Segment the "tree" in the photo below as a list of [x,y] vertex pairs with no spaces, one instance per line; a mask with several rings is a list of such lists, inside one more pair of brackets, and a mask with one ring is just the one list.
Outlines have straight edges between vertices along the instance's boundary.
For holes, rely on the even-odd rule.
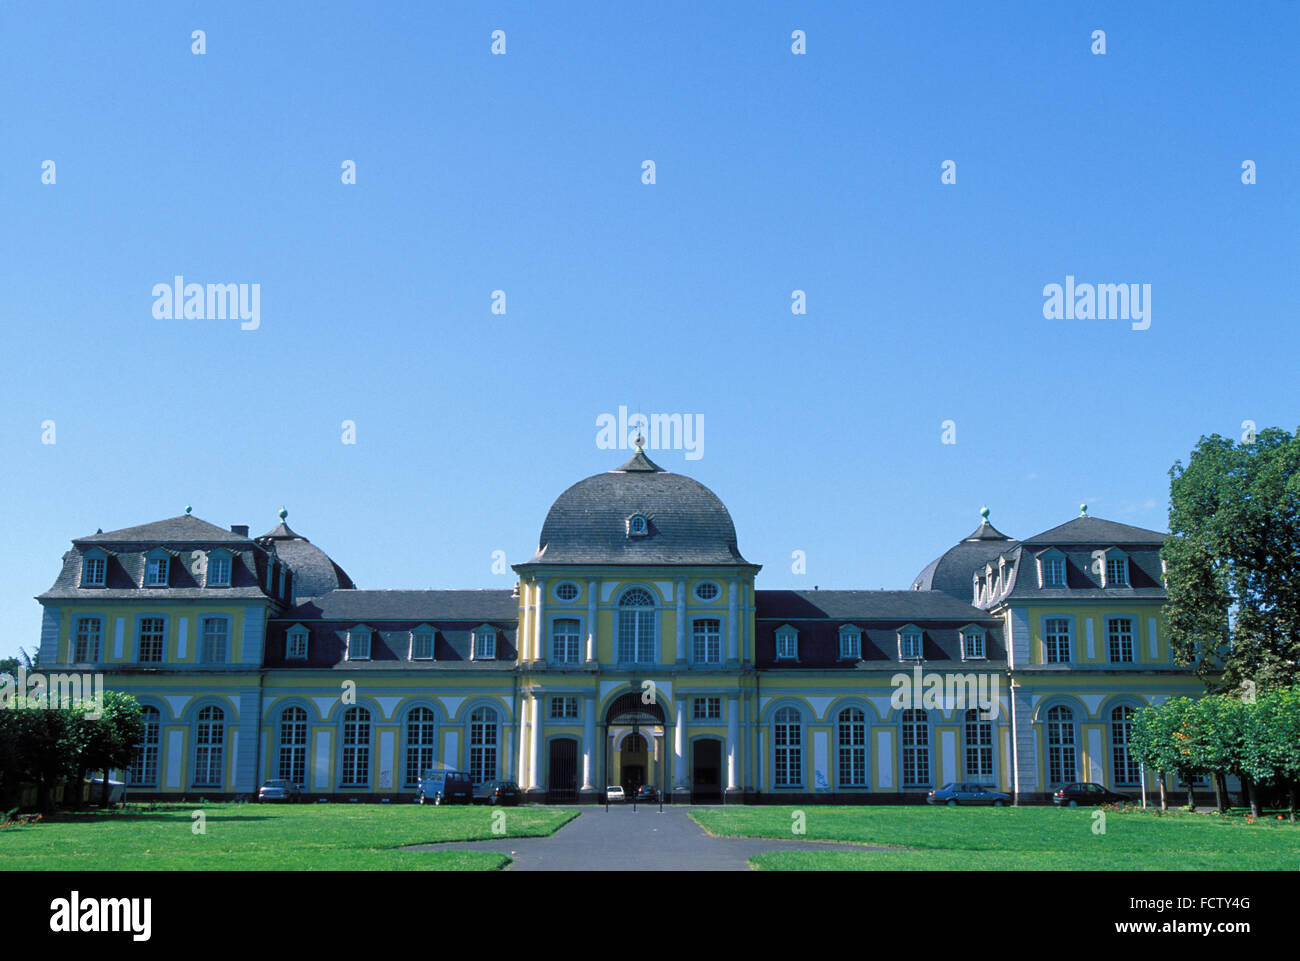
[[1297,803],[1296,782],[1300,777],[1300,686],[1268,692],[1258,697],[1255,703],[1247,706],[1243,759],[1244,772],[1251,779],[1250,802],[1253,815],[1257,817],[1261,814],[1256,784],[1271,783],[1287,787],[1290,801],[1290,818],[1295,821]]
[[58,782],[78,775],[77,762],[82,750],[86,729],[83,724],[83,709],[73,706],[62,707],[57,704],[47,706],[25,706],[0,711],[0,776],[8,791],[24,783],[35,784],[38,792],[37,807],[44,812],[51,807],[51,790]]
[[1216,808],[1220,814],[1226,814],[1227,808],[1225,776],[1230,773],[1241,775],[1243,765],[1246,713],[1251,707],[1230,694],[1205,696],[1194,702],[1197,721],[1195,725],[1195,743],[1199,760],[1206,770],[1212,773],[1216,797]]
[[103,771],[103,782],[100,802],[103,807],[108,805],[110,769],[125,769],[131,764],[137,747],[144,737],[144,726],[141,714],[141,706],[134,696],[114,691],[106,691],[103,696],[102,715],[94,720],[81,716],[83,731],[81,739],[82,747],[77,766],[79,770]]
[[1171,644],[1178,663],[1192,666],[1211,689],[1226,690],[1252,682],[1262,691],[1300,682],[1300,495],[1300,437],[1274,427],[1259,432],[1253,442],[1239,444],[1218,435],[1200,438],[1186,467],[1177,461],[1171,470],[1170,534],[1163,547],[1168,598],[1165,610]]
[[1197,707],[1197,702],[1185,697],[1167,698],[1161,705],[1139,709],[1133,720],[1131,747],[1134,756],[1139,762],[1156,770],[1161,776],[1161,807],[1165,808],[1163,776],[1170,773],[1178,775],[1185,782],[1188,807],[1194,807],[1193,780],[1206,771],[1205,760],[1208,754],[1205,719]]

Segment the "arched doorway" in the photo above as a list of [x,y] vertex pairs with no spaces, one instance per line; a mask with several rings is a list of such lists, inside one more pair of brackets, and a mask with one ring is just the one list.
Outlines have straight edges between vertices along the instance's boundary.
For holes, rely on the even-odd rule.
[[722,742],[715,738],[698,738],[691,741],[691,803],[702,803],[722,801]]
[[612,702],[606,712],[603,726],[605,786],[620,785],[630,799],[643,784],[652,786],[661,794],[665,789],[668,776],[665,749],[666,718],[663,708],[651,698],[646,698],[639,690],[626,692]]
[[574,738],[558,737],[549,741],[548,786],[548,801],[554,803],[572,803],[578,799],[578,743]]

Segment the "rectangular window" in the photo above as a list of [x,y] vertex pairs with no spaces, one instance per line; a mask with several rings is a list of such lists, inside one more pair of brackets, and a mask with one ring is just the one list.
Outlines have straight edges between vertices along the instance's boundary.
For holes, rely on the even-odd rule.
[[720,621],[716,619],[700,619],[693,622],[692,660],[697,663],[717,663],[721,662],[720,629]]
[[1044,625],[1045,663],[1069,663],[1071,659],[1070,621],[1065,618],[1046,618]]
[[578,705],[578,698],[574,696],[552,696],[550,703],[550,718],[555,719],[575,719],[579,718]]
[[305,659],[307,656],[308,644],[308,633],[301,631],[289,634],[288,643],[288,657],[294,659]]
[[692,701],[692,718],[696,720],[721,720],[721,697],[695,697]]
[[982,659],[986,657],[985,648],[985,639],[983,633],[979,632],[973,632],[963,635],[963,654],[966,659]]
[[1107,559],[1106,575],[1107,579],[1107,587],[1127,586],[1128,582],[1127,573],[1127,562],[1125,558]]
[[580,659],[580,644],[579,621],[573,618],[562,618],[554,621],[552,628],[552,661],[559,663],[578,663]]
[[624,662],[655,663],[655,613],[653,609],[625,609],[618,612],[619,630],[619,649],[618,660]]
[[106,560],[101,557],[87,557],[84,562],[82,586],[103,586],[105,582],[106,566]]
[[162,558],[152,558],[148,560],[146,574],[146,586],[167,586],[170,558],[164,557]]
[[913,709],[905,710],[902,725],[902,747],[903,787],[920,787],[929,785],[929,726],[923,712]]
[[1111,618],[1108,622],[1108,642],[1109,660],[1113,663],[1130,663],[1134,661],[1134,647],[1132,627],[1132,620],[1128,618]]
[[980,783],[990,783],[993,776],[993,737],[992,724],[973,711],[968,713],[966,724],[966,753],[965,776]]
[[77,619],[73,643],[72,661],[80,663],[98,661],[100,656],[101,622],[99,618],[85,617]]
[[473,636],[473,659],[480,660],[495,659],[496,631],[484,630],[475,632]]
[[432,632],[418,631],[412,634],[411,659],[433,659],[433,652],[434,636]]
[[921,636],[919,633],[909,632],[901,635],[900,640],[900,655],[901,659],[920,659],[922,652]]
[[138,650],[138,660],[142,663],[157,663],[163,661],[165,622],[163,618],[146,617],[141,619],[139,623]]
[[207,586],[229,586],[230,582],[231,566],[230,558],[223,556],[209,557],[207,575]]
[[218,664],[227,663],[227,649],[228,623],[226,619],[213,617],[202,619],[202,634],[201,659],[203,663]]
[[781,632],[776,635],[776,642],[777,650],[776,655],[778,659],[784,659],[793,660],[797,659],[797,634],[792,631],[787,632]]
[[866,787],[866,726],[864,713],[854,707],[840,711],[838,722],[838,736],[839,786],[844,787]]
[[1045,559],[1043,563],[1045,587],[1065,587],[1065,563],[1063,558],[1054,557]]
[[851,659],[856,660],[861,658],[861,634],[857,631],[845,631],[840,634],[840,658],[845,659]]
[[362,629],[349,632],[348,655],[348,660],[368,660],[371,656],[371,631]]

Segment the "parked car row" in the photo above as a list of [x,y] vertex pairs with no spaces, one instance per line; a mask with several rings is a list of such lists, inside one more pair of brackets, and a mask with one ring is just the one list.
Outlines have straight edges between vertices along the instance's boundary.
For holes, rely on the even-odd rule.
[[[980,804],[1003,806],[1011,802],[1011,796],[992,787],[969,782],[953,782],[929,792],[926,798],[927,803],[950,806]],[[1052,793],[1052,802],[1058,806],[1096,805],[1106,803],[1130,804],[1134,800],[1131,796],[1112,791],[1095,782],[1075,782],[1063,786]]]
[[[659,790],[652,785],[643,784],[635,791],[635,800],[639,803],[657,803],[659,799]],[[628,800],[627,793],[622,785],[609,785],[606,789],[606,796],[608,803],[622,803]]]

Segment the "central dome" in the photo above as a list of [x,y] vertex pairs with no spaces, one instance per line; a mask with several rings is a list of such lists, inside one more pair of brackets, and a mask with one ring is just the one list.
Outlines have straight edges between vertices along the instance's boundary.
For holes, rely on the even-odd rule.
[[553,503],[542,528],[537,552],[528,564],[625,565],[704,565],[753,566],[739,553],[734,525],[727,509],[714,493],[694,479],[662,470],[639,451],[618,469],[590,477],[573,485]]

